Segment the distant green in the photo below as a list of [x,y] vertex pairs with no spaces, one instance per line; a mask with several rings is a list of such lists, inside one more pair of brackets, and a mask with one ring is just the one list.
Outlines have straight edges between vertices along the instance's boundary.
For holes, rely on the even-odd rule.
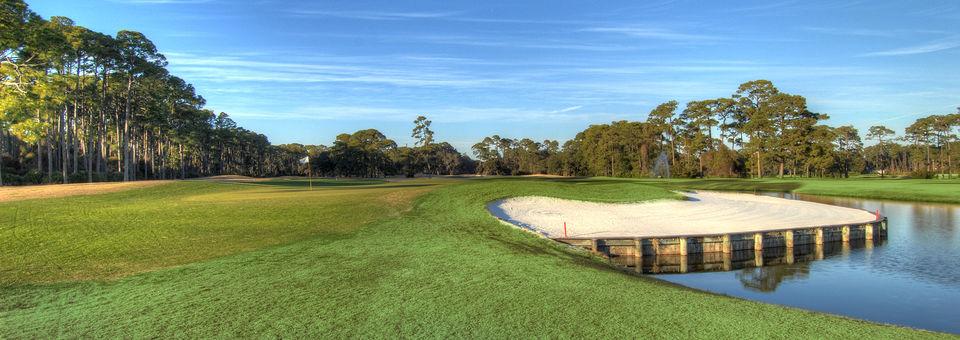
[[[721,338],[932,338],[946,335],[884,325],[706,293],[623,272],[600,259],[501,224],[486,212],[485,203],[508,196],[539,195],[604,202],[620,202],[677,198],[670,190],[638,181],[607,179],[561,180],[537,179],[497,179],[489,180],[436,180],[306,189],[301,185],[274,185],[186,182],[120,193],[0,204],[2,221],[16,212],[32,216],[12,233],[3,221],[0,238],[4,245],[20,236],[32,240],[16,250],[56,258],[57,266],[72,269],[85,280],[75,281],[52,266],[38,266],[30,276],[7,264],[10,254],[4,249],[0,290],[0,338],[95,337],[244,337],[333,338],[350,337],[511,338],[516,337]],[[134,270],[98,270],[96,262],[182,253]],[[136,254],[144,247],[161,249],[142,256]],[[195,247],[206,249],[200,256],[189,255]],[[184,263],[186,257],[197,258],[196,262]]]
[[836,179],[717,179],[673,179],[665,180],[647,179],[637,180],[638,182],[667,188],[680,189],[728,190],[745,191],[780,191],[807,194],[907,201],[916,201],[950,203],[960,203],[960,179],[907,179],[864,177],[862,178]]

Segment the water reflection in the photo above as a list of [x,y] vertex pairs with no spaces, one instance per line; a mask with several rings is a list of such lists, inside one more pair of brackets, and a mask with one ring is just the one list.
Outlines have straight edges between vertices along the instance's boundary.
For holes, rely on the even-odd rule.
[[649,255],[641,257],[631,256],[619,256],[611,257],[611,262],[621,266],[627,267],[637,272],[647,274],[678,274],[696,272],[745,270],[782,265],[788,265],[826,259],[837,256],[842,257],[848,255],[851,251],[863,249],[870,253],[876,247],[881,246],[886,242],[883,238],[878,237],[872,240],[856,239],[845,242],[828,242],[820,245],[812,244],[797,245],[791,248],[784,247],[766,248],[761,251],[747,250],[724,253],[720,252],[696,253],[685,255]]
[[960,280],[960,271],[957,267],[957,261],[960,257],[960,205],[928,203],[918,203],[817,196],[797,194],[778,194],[769,195],[874,211],[878,210],[888,218],[888,237],[891,242],[887,247],[877,250],[879,258],[869,263],[870,267],[878,271],[908,273],[924,279],[946,284],[957,284]]
[[774,292],[782,282],[789,280],[802,280],[808,278],[810,273],[810,267],[808,263],[801,263],[794,265],[775,266],[752,268],[745,268],[736,273],[736,278],[740,281],[744,288],[760,292]]
[[[651,256],[644,257],[639,268],[644,273],[686,273],[682,274],[658,275],[661,279],[691,287],[743,298],[837,314],[880,322],[960,334],[960,314],[955,311],[960,299],[960,205],[903,202],[786,194],[769,195],[836,205],[874,211],[878,210],[888,218],[887,238],[872,241],[854,240],[847,244],[837,242],[824,244],[821,251],[811,245],[797,246],[790,252],[767,249],[758,257],[749,253],[730,257],[729,271],[723,271],[723,258],[719,262],[704,254],[703,260],[697,258],[658,260]],[[680,271],[682,262],[686,262],[686,271]]]

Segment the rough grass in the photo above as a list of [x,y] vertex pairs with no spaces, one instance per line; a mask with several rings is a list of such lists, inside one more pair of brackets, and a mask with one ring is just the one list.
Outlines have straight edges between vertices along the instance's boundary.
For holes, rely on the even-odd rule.
[[[906,338],[941,337],[945,335],[882,325],[704,293],[621,272],[588,255],[496,222],[484,209],[485,202],[509,196],[536,195],[606,202],[623,202],[675,197],[670,191],[633,182],[614,180],[502,180],[471,180],[453,185],[426,187],[434,190],[419,197],[411,210],[349,230],[338,229],[289,243],[109,281],[64,282],[53,284],[20,284],[0,288],[0,338],[45,337],[276,337],[308,338],[371,337],[510,337],[815,338]],[[240,188],[204,188],[202,183],[189,183],[177,190],[201,193],[186,196],[204,202],[244,202],[226,209],[235,212],[249,210],[266,215],[265,197],[292,195],[307,205],[324,206],[333,196],[306,193],[301,188],[270,187],[252,195]],[[335,217],[341,223],[301,224],[303,228],[323,229],[332,225],[359,225],[357,219],[376,210],[348,209],[351,213]],[[299,219],[304,210],[294,209],[273,216],[271,228]],[[221,224],[222,215],[203,215],[194,224]],[[264,218],[243,212],[230,218],[250,222]],[[356,196],[374,190],[376,186],[349,187]],[[47,207],[67,215],[71,210],[51,205]],[[156,188],[139,196],[164,195]],[[405,189],[422,183],[404,181]],[[340,186],[320,190],[349,190]],[[114,194],[99,199],[120,199]]]

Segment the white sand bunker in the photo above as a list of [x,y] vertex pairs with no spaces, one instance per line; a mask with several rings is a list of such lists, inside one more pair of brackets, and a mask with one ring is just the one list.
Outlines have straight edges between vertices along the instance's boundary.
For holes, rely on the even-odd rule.
[[542,197],[521,197],[504,199],[490,203],[487,208],[498,218],[523,228],[531,230],[552,238],[564,238],[564,222],[566,222],[568,237],[647,237],[747,232],[777,229],[863,223],[875,220],[875,215],[866,211],[817,203],[741,193],[701,192],[683,193],[690,198],[685,201],[663,200],[643,203],[623,204],[597,203]]

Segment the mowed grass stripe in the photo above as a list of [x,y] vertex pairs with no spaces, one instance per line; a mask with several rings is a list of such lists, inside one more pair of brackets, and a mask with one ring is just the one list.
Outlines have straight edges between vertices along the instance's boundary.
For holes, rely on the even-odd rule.
[[367,225],[346,237],[317,236],[295,242],[105,282],[90,281],[44,285],[22,285],[0,289],[0,337],[145,337],[149,336],[224,337],[657,337],[858,338],[862,337],[905,338],[941,337],[945,335],[889,326],[709,294],[618,271],[594,257],[500,224],[484,211],[485,202],[509,196],[536,195],[609,202],[622,202],[677,197],[667,190],[627,181],[497,180],[477,180],[441,187],[420,197],[411,211]]

